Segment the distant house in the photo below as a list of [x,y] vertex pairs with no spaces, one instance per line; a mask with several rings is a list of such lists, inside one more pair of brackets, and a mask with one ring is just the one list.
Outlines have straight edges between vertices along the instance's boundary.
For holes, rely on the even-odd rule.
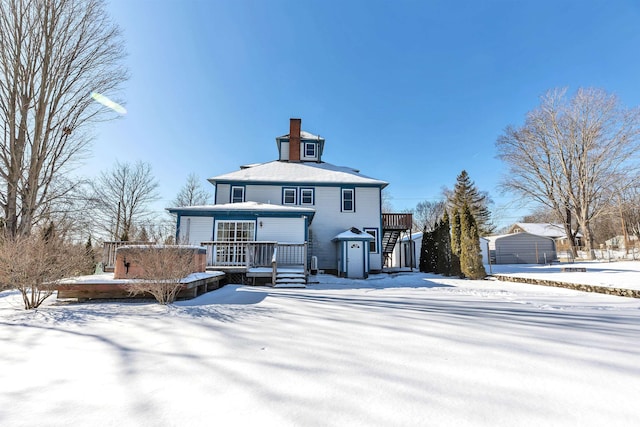
[[[301,119],[290,119],[290,133],[276,138],[278,160],[241,166],[239,170],[210,178],[209,182],[215,186],[215,202],[212,206],[176,207],[168,209],[177,216],[177,237],[180,242],[209,245],[211,254],[208,261],[211,268],[221,268],[220,247],[236,258],[223,260],[228,268],[232,264],[239,269],[256,267],[251,255],[262,242],[281,247],[289,243],[304,245],[303,254],[297,255],[295,264],[304,264],[305,271],[312,259],[319,270],[337,274],[357,273],[346,264],[357,260],[343,251],[359,245],[367,259],[361,263],[358,256],[358,269],[363,267],[365,277],[371,271],[383,269],[384,259],[390,257],[400,233],[411,226],[411,214],[381,214],[381,192],[389,183],[362,174],[355,168],[333,165],[324,161],[325,139],[321,137],[301,130]],[[345,246],[346,231],[356,243]],[[366,239],[358,237],[358,232],[367,233]],[[291,260],[282,259],[280,264],[290,264]],[[282,256],[282,250],[277,250],[278,257]]]
[[[605,241],[606,248],[615,249],[626,249],[625,236],[619,235],[611,238]],[[634,235],[630,235],[626,238],[628,238],[629,246],[630,248],[635,246],[638,240],[638,237]]]
[[[556,246],[556,250],[561,251],[565,251],[569,249],[569,240],[562,224],[552,223],[516,223],[510,227],[508,234],[523,232],[539,236],[547,237],[553,239]],[[582,246],[582,234],[577,232],[576,239],[576,246]]]

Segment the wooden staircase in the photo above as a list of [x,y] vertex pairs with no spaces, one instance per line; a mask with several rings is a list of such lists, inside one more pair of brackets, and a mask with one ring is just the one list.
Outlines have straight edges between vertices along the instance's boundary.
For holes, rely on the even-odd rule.
[[305,273],[304,268],[287,267],[278,267],[275,277],[275,282],[273,285],[274,288],[306,288],[307,278]]

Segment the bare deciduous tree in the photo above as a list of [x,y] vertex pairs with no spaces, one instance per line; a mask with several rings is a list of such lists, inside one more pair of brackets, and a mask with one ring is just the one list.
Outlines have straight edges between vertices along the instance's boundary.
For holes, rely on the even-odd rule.
[[539,206],[532,211],[526,215],[522,217],[522,222],[529,223],[552,223],[557,221],[557,217],[554,212],[550,210],[545,206]]
[[90,96],[93,91],[115,96],[128,75],[122,63],[125,54],[119,30],[108,17],[102,0],[69,0],[51,1],[29,0],[2,0],[0,4],[0,205],[3,209],[5,230],[10,236],[27,235],[40,218],[39,214],[54,201],[65,195],[74,183],[56,179],[67,172],[72,162],[82,157],[91,139],[89,133],[91,123],[115,117],[115,113],[96,103]]
[[194,206],[205,205],[209,204],[213,196],[203,188],[197,176],[193,173],[188,176],[187,181],[176,197],[172,202],[172,207]]
[[394,210],[392,201],[390,200],[394,199],[386,188],[381,190],[381,209],[382,213],[393,213]]
[[159,199],[157,191],[158,184],[152,173],[151,166],[147,163],[139,161],[134,164],[116,162],[115,166],[108,171],[102,172],[92,185],[96,216],[96,221],[104,231],[108,232],[112,239],[128,240],[132,233],[134,224],[144,222],[152,213],[149,205]]
[[183,286],[181,281],[199,268],[195,265],[194,254],[200,249],[187,246],[163,246],[147,245],[134,248],[129,256],[131,263],[136,265],[141,270],[135,277],[141,280],[132,282],[127,285],[128,291],[133,295],[150,294],[161,304],[168,304],[173,303]]
[[591,255],[594,244],[590,223],[608,210],[615,195],[610,188],[615,184],[624,189],[633,183],[638,171],[638,162],[640,127],[640,110],[622,108],[616,97],[598,89],[578,89],[572,98],[567,98],[566,90],[552,90],[542,97],[540,106],[528,113],[524,125],[517,128],[509,126],[497,141],[498,157],[508,165],[509,170],[502,182],[503,188],[547,207],[553,211],[558,221],[564,224],[568,238],[573,242],[576,231],[571,228],[572,216],[576,220],[583,234],[587,251]]
[[[615,210],[615,215],[620,222],[622,231],[627,234],[627,238],[634,235],[636,239],[640,238],[640,189],[636,186],[631,186],[623,191],[619,192],[618,205]],[[624,242],[627,247],[629,242]]]
[[443,217],[446,207],[445,200],[431,201],[426,200],[418,203],[413,211],[413,227],[414,231],[431,231],[434,229],[434,225]]
[[17,289],[21,293],[25,309],[34,309],[38,307],[50,296],[55,292],[55,285],[58,280],[85,272],[87,262],[86,251],[82,245],[72,245],[57,236],[41,236],[36,233],[26,236],[7,237],[0,240],[0,282],[7,288]]

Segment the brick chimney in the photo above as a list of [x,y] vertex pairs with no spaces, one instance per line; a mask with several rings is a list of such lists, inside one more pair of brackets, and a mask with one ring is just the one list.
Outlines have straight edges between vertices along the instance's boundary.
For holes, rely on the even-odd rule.
[[300,148],[301,138],[300,134],[301,130],[301,118],[291,118],[290,121],[289,146],[289,161],[300,162]]

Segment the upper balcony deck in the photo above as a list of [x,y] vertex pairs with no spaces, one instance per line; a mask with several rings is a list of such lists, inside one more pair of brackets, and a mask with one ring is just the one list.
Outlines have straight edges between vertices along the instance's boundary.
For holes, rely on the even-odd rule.
[[391,231],[395,230],[400,231],[411,230],[412,226],[412,213],[382,213],[383,226],[383,230],[387,230]]

